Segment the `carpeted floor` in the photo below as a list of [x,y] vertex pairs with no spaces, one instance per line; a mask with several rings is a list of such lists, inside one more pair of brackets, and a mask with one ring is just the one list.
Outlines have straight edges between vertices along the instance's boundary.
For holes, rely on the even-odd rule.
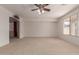
[[12,40],[11,43],[3,47],[0,47],[0,54],[12,54],[10,55],[14,54],[18,54],[16,55],[21,54],[29,54],[27,55],[32,54],[34,55],[39,54],[44,55],[45,54],[46,55],[51,54],[55,55],[53,54],[79,54],[79,47],[73,44],[67,42],[63,40],[56,38],[25,38],[23,39],[14,39],[12,43]]

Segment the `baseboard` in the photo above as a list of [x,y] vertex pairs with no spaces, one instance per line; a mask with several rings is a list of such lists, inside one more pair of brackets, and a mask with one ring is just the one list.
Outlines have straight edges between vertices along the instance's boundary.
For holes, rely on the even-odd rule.
[[25,37],[24,37],[21,39],[26,38],[59,38],[57,37],[40,37],[38,36],[39,37],[32,36],[34,37],[30,36],[29,37],[27,36]]
[[58,36],[46,35],[27,35],[24,37],[56,37]]
[[0,44],[0,47],[2,47],[9,44],[9,42],[8,42],[4,44],[2,44],[4,43]]

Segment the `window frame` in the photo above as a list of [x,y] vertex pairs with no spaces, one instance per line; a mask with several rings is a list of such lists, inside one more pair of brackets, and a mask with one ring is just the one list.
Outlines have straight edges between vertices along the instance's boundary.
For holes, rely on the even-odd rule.
[[65,34],[64,31],[64,27],[65,23],[64,25],[65,20],[69,19],[69,23],[70,21],[70,17],[66,17],[68,18],[64,18],[63,23],[63,34],[66,35],[70,35],[71,31],[70,33],[70,25],[69,28],[69,34]]
[[[71,18],[73,15],[77,15],[77,22],[78,20],[77,25],[77,32],[79,33],[79,12],[77,13],[76,13],[70,16],[65,18],[64,17],[63,24],[63,34],[66,35],[77,37],[79,37],[79,34],[78,34],[72,35],[71,30]],[[66,19],[69,18],[70,20],[69,32],[69,34],[64,34],[64,23],[65,21],[64,20]]]
[[[78,34],[73,35],[71,31],[71,22],[72,18],[71,17],[76,15],[77,16],[77,20],[74,21],[78,21],[79,20],[78,15],[78,13],[76,13],[70,16],[70,35],[72,36],[79,37]],[[78,27],[79,27],[77,22],[77,33],[78,31]]]

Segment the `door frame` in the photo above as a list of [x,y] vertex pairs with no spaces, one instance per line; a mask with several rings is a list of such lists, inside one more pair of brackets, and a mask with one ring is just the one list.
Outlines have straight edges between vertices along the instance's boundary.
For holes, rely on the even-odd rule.
[[[20,23],[18,19],[11,17],[9,17],[9,24],[12,22],[16,22],[17,24],[16,28],[17,26],[17,31],[16,29],[17,33],[17,38],[20,38]],[[10,37],[10,24],[9,26],[9,39]]]

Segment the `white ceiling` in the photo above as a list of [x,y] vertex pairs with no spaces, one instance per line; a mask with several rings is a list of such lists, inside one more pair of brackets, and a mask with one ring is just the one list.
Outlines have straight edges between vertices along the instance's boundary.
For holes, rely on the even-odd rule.
[[46,12],[43,14],[39,15],[37,11],[31,11],[31,9],[37,8],[35,5],[31,4],[4,4],[6,5],[1,5],[4,7],[16,14],[23,17],[28,18],[42,18],[40,17],[45,18],[50,18],[55,19],[60,17],[67,13],[71,10],[77,6],[78,5],[72,4],[64,4],[66,5],[60,4],[50,4],[46,7],[52,10],[50,12]]

